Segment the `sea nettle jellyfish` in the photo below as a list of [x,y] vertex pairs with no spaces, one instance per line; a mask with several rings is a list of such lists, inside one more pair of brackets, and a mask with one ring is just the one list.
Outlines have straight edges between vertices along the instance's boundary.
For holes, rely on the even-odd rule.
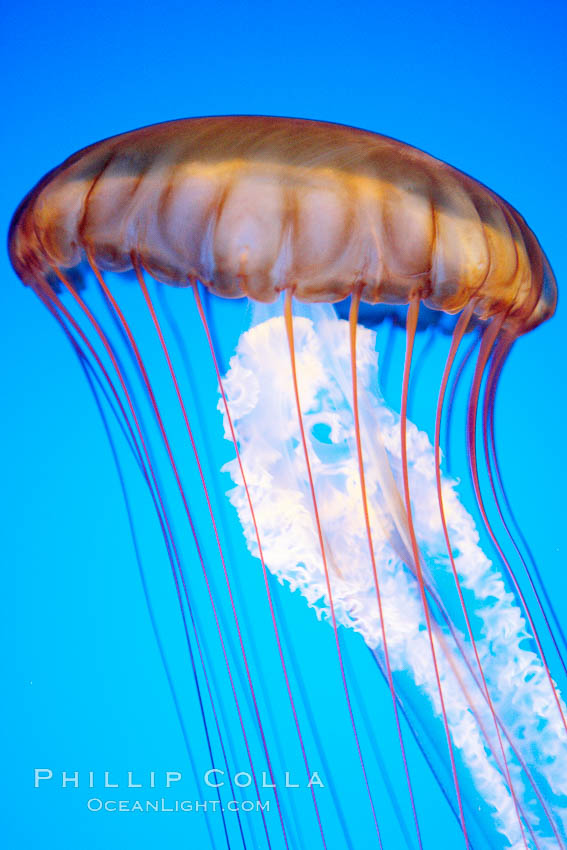
[[[424,802],[415,786],[414,759],[422,751],[460,825],[465,848],[554,848],[567,846],[567,712],[544,653],[551,648],[544,596],[528,572],[522,542],[514,543],[521,583],[500,538],[512,525],[496,459],[494,407],[498,378],[513,342],[554,314],[557,284],[536,238],[516,211],[489,189],[429,155],[392,139],[344,126],[272,117],[222,117],[176,121],[123,134],[81,150],[41,180],[16,211],[8,242],[13,267],[64,329],[95,390],[115,417],[151,497],[177,593],[207,748],[207,763],[226,778],[217,790],[219,800],[237,798],[241,788],[275,804],[253,821],[216,813],[207,836],[212,847],[425,847]],[[356,790],[356,815],[346,806],[334,774],[323,771],[339,741],[319,738],[324,718],[310,707],[311,693],[301,669],[312,648],[285,620],[280,601],[297,589],[332,634],[333,662],[326,671],[342,688],[326,711],[348,722],[348,785]],[[464,425],[477,523],[462,504],[458,484],[443,469],[448,400],[464,374],[471,377]],[[421,382],[414,351],[421,329],[448,348],[435,384],[429,377],[425,393],[437,401],[430,437],[407,418],[412,389]],[[349,662],[346,643],[365,644],[385,685],[399,764],[379,765],[386,711],[359,702],[370,685]],[[247,546],[263,585],[263,602],[245,616],[246,580],[229,551],[216,491],[229,473],[227,513]],[[395,403],[384,401],[385,343],[382,330],[401,325],[406,347]],[[290,737],[282,750],[284,716],[291,720],[300,760],[303,790],[302,809],[282,783]],[[232,456],[211,470],[212,420],[202,441],[203,408],[217,404]],[[269,644],[275,683],[263,681],[253,654]],[[398,833],[382,829],[385,809],[396,812]],[[532,615],[521,590],[527,580],[538,614]],[[170,512],[177,499],[185,525]],[[253,632],[261,617],[270,634]],[[220,352],[232,345],[227,369]],[[83,263],[90,285],[75,271]]]

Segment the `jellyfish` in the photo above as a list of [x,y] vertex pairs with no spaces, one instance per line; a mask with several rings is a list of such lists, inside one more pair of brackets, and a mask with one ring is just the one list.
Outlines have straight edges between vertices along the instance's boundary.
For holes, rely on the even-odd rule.
[[[238,795],[243,773],[258,796],[272,795],[275,808],[252,829],[243,817],[218,816],[207,837],[212,847],[387,847],[375,779],[382,719],[367,705],[365,718],[354,693],[368,689],[348,660],[345,633],[363,644],[387,690],[403,783],[392,789],[388,766],[381,772],[402,830],[392,846],[427,847],[422,832],[423,805],[416,790],[409,748],[416,749],[432,772],[459,824],[464,848],[567,848],[567,709],[550,667],[547,630],[563,664],[550,601],[539,591],[516,538],[497,459],[494,411],[499,376],[515,340],[554,315],[557,283],[533,232],[509,204],[475,180],[413,147],[374,133],[329,123],[270,117],[234,116],[172,121],[119,135],[81,150],[43,178],[21,203],[10,226],[9,251],[14,270],[59,323],[91,381],[113,414],[155,511],[179,605],[209,760]],[[323,757],[333,745],[317,739],[321,718],[309,712],[309,688],[278,601],[281,587],[332,633],[333,666],[340,693],[328,711],[347,716],[357,787],[369,824],[364,839],[354,843],[348,817],[330,783],[336,817],[331,825],[312,751]],[[282,688],[276,709],[261,695],[255,643],[244,626],[239,592],[247,596],[221,525],[227,509],[264,586],[262,617]],[[422,388],[434,404],[431,434],[409,420],[411,394],[419,379],[415,350],[421,329],[449,342],[442,370]],[[453,397],[468,370],[470,383],[463,425],[475,504],[466,509],[459,480],[447,471],[442,442],[452,430]],[[283,748],[277,732],[285,708],[293,727],[310,812],[292,807],[276,779]],[[399,326],[404,337],[397,399],[386,400],[387,343],[382,330]],[[201,420],[205,406],[218,409],[218,424],[231,455],[219,465]],[[538,607],[535,618],[516,573],[524,569]],[[234,775],[236,739],[246,759],[246,770]],[[221,511],[215,492],[228,486]]]

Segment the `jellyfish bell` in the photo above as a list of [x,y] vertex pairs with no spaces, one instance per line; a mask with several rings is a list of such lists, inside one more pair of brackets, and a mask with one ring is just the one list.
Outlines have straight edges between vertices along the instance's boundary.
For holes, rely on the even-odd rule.
[[[475,295],[480,300],[475,312],[484,319],[504,312],[520,332],[527,329],[541,294],[545,258],[534,236],[517,212],[484,186],[418,150],[389,138],[342,126],[302,120],[236,116],[175,121],[120,135],[86,148],[55,169],[28,195],[15,215],[10,234],[10,255],[17,274],[28,284],[58,268],[71,268],[87,253],[101,270],[124,271],[132,268],[132,254],[157,279],[183,286],[194,277],[225,298],[246,295],[257,301],[273,301],[281,290],[291,287],[300,301],[336,302],[345,298],[360,284],[363,302],[407,303],[411,295],[419,295],[427,306],[458,313]],[[550,297],[540,320],[553,312]]]
[[[85,259],[127,341],[149,399],[210,589],[176,453],[137,339],[103,272],[134,272],[164,355],[194,453],[229,596],[257,728],[271,776],[270,750],[231,590],[231,582],[177,370],[145,278],[192,290],[220,390],[219,408],[235,455],[225,468],[234,482],[228,497],[238,512],[247,547],[261,563],[276,649],[307,775],[310,767],[271,594],[268,572],[297,589],[333,628],[337,667],[375,833],[367,842],[381,846],[380,820],[343,656],[339,625],[359,632],[376,658],[389,688],[407,789],[403,791],[421,848],[420,816],[402,731],[405,717],[456,811],[466,846],[510,846],[527,850],[566,845],[564,760],[567,756],[566,713],[520,587],[491,527],[478,472],[479,400],[485,394],[481,431],[490,425],[498,375],[512,342],[553,315],[558,292],[551,268],[534,234],[515,210],[485,186],[423,152],[389,138],[344,126],[296,119],[236,116],[173,121],[117,136],[81,150],[41,180],[17,209],[9,234],[10,259],[19,278],[34,289],[73,340],[97,364],[128,426],[168,541],[172,534],[134,403],[111,342],[68,275]],[[475,318],[482,330],[467,415],[467,442],[478,509],[503,563],[492,563],[481,549],[474,521],[460,502],[455,484],[441,470],[440,428],[446,389],[465,334]],[[420,305],[457,317],[439,391],[433,443],[408,420],[408,395]],[[388,407],[380,391],[375,332],[359,323],[360,305],[407,305],[405,355],[399,414]],[[241,335],[224,378],[198,285],[226,300],[247,297],[254,306],[251,326]],[[256,775],[212,591],[209,596],[254,779]],[[289,846],[285,808],[275,793],[283,846]],[[330,840],[312,788],[313,808],[323,846]],[[349,320],[340,319],[331,305],[350,297]],[[458,618],[447,590],[447,576],[452,576],[461,610]],[[427,712],[442,732],[442,748],[428,730]],[[187,593],[174,553],[172,567]],[[479,824],[478,810],[489,811]]]

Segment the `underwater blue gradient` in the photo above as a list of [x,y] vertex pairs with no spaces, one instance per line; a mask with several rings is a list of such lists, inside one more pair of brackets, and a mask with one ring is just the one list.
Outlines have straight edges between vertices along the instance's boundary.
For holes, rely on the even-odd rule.
[[[517,344],[504,371],[497,404],[496,423],[502,473],[519,522],[532,547],[559,617],[567,618],[565,522],[567,313],[560,291],[567,278],[565,133],[566,7],[560,2],[390,3],[287,2],[112,2],[54,3],[5,4],[1,64],[5,87],[1,219],[4,234],[17,203],[41,176],[75,150],[106,136],[163,120],[200,115],[242,113],[297,116],[356,125],[404,140],[466,171],[512,202],[534,229],[556,273],[561,297],[555,318]],[[35,297],[18,282],[4,251],[0,256],[2,278],[0,322],[2,498],[2,647],[0,844],[8,850],[105,850],[208,846],[202,816],[97,814],[86,811],[87,789],[33,788],[33,768],[73,771],[180,771],[190,774],[187,752],[147,607],[112,453],[87,381],[64,336]],[[142,519],[139,545],[146,555],[148,588],[191,746],[203,764],[203,737],[190,672],[180,647],[183,638],[171,585],[160,579],[163,559]],[[328,627],[319,627],[303,600],[275,590],[290,629],[307,635],[300,666],[321,710],[316,723],[325,749],[340,751],[349,734],[347,721],[338,729],[324,707],[341,699]],[[456,823],[410,742],[425,847],[451,850],[461,845]],[[352,644],[363,703],[385,707],[372,720],[386,770],[397,785],[402,779],[385,688],[373,663]],[[346,814],[362,811],[362,786],[344,780],[358,768],[346,744],[337,782]],[[386,840],[399,828],[378,768],[374,763],[386,848],[407,846]],[[215,316],[227,357],[244,319],[223,313],[222,304]],[[353,816],[349,828],[355,850],[374,847],[367,814]],[[259,571],[242,579],[250,618],[260,609],[263,591]],[[425,428],[436,393],[436,384],[420,386],[414,419]],[[213,383],[202,429],[220,427]],[[211,463],[217,468],[230,457],[229,444],[213,447]],[[251,566],[228,512],[237,559]],[[329,850],[346,847],[338,826],[329,843]],[[467,477],[463,449],[454,459],[455,472]],[[392,404],[396,404],[395,376],[400,370],[399,349],[392,370]],[[135,492],[134,505],[143,519],[150,506]],[[254,666],[270,679],[262,646]],[[283,752],[294,730],[287,724],[281,731]],[[312,823],[304,846],[317,846]],[[331,818],[334,806],[330,795],[323,805]]]

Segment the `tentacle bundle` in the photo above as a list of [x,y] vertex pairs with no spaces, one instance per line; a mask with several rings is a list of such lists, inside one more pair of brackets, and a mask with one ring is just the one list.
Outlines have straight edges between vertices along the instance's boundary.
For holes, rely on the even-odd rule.
[[[503,519],[493,480],[500,480],[492,430],[494,398],[502,364],[515,339],[553,314],[558,290],[542,248],[519,214],[493,192],[447,165],[395,140],[347,127],[293,119],[232,117],[193,119],[149,127],[106,140],[77,153],[43,179],[22,202],[12,221],[8,245],[14,268],[59,321],[82,360],[89,354],[116,402],[152,495],[169,555],[184,624],[193,609],[143,427],[111,340],[66,271],[87,259],[101,295],[140,373],[196,548],[250,768],[259,795],[253,756],[211,584],[181,467],[138,343],[103,271],[133,270],[171,378],[194,456],[226,587],[255,723],[271,780],[273,755],[231,587],[231,579],[185,402],[143,271],[168,284],[191,287],[221,394],[220,407],[236,458],[226,466],[236,484],[229,497],[237,509],[250,551],[260,559],[277,651],[305,772],[309,776],[308,746],[301,730],[267,573],[286,580],[332,621],[340,677],[378,847],[382,848],[381,821],[353,706],[338,628],[342,624],[359,631],[381,665],[388,683],[418,846],[424,847],[400,718],[424,697],[445,730],[446,753],[425,756],[446,793],[451,785],[466,850],[482,846],[478,799],[490,806],[494,827],[517,850],[566,847],[564,758],[567,738],[567,714],[522,590],[492,528],[480,485],[477,451],[481,408],[489,478],[499,518]],[[492,564],[479,548],[476,528],[441,469],[441,430],[444,400],[451,372],[473,315],[485,321],[467,409],[467,446],[478,509],[505,571]],[[439,390],[433,445],[407,418],[413,347],[421,302],[458,317]],[[358,323],[360,302],[408,303],[400,417],[386,406],[379,391],[374,334]],[[197,280],[225,298],[248,297],[273,306],[255,305],[255,326],[241,336],[228,373],[223,379]],[[195,640],[223,754],[225,750],[195,623]],[[348,326],[327,304],[352,295]],[[329,832],[312,788],[312,804],[324,850]],[[276,790],[278,829],[287,848],[289,827]],[[450,568],[457,596],[450,605],[445,575]],[[268,849],[271,845],[269,821],[261,814]],[[452,767],[444,783],[438,777],[445,761]],[[462,794],[470,775],[477,795]],[[456,625],[462,611],[466,636]],[[210,753],[209,728],[202,716]]]
[[[237,510],[250,551],[257,556],[260,538],[267,568],[294,590],[298,589],[319,615],[359,632],[378,657],[403,704],[412,701],[404,671],[427,696],[438,719],[446,713],[447,732],[455,753],[467,768],[480,796],[490,805],[497,827],[517,850],[561,846],[563,807],[567,786],[562,765],[567,755],[567,736],[543,663],[531,647],[525,647],[526,623],[517,600],[507,590],[504,576],[480,549],[475,523],[459,500],[456,484],[442,476],[430,439],[408,420],[404,461],[401,417],[387,407],[379,392],[375,333],[359,326],[356,366],[361,415],[359,421],[351,398],[348,326],[328,307],[312,305],[294,320],[294,355],[302,385],[301,421],[297,414],[284,323],[277,310],[242,335],[223,383],[259,525],[259,535],[251,520],[240,466],[234,459],[225,466],[235,485],[228,495]],[[440,589],[451,562],[463,602],[483,625],[476,637],[460,635],[444,607],[450,597]],[[420,577],[412,565],[407,513],[400,515],[396,507],[397,494],[403,491],[404,469],[411,487],[414,533],[426,567]],[[366,466],[365,492],[361,499],[358,443]],[[227,408],[219,401],[227,439],[231,440]],[[309,447],[309,472],[301,448],[302,431]],[[372,549],[367,546],[366,510],[372,532]],[[437,474],[443,508],[442,523],[437,496]],[[473,822],[475,812],[462,813],[463,821]],[[437,609],[426,600],[424,592],[439,603]],[[324,546],[318,540],[318,522],[323,530]],[[317,523],[311,493],[316,492]]]
[[361,298],[368,302],[406,303],[417,293],[430,307],[456,313],[477,295],[476,313],[484,319],[503,312],[519,334],[547,318],[554,310],[557,290],[547,261],[533,233],[514,209],[487,188],[449,166],[412,147],[386,137],[340,125],[270,117],[234,116],[181,120],[152,126],[114,137],[82,150],[49,174],[29,193],[14,217],[10,235],[10,255],[17,273],[27,284],[48,277],[53,268],[73,268],[87,251],[101,269],[123,271],[132,268],[132,255],[158,280],[185,286],[190,278],[200,279],[221,297],[249,296],[257,301],[272,302],[283,288],[293,287],[298,300],[335,302],[346,297],[362,285]]

